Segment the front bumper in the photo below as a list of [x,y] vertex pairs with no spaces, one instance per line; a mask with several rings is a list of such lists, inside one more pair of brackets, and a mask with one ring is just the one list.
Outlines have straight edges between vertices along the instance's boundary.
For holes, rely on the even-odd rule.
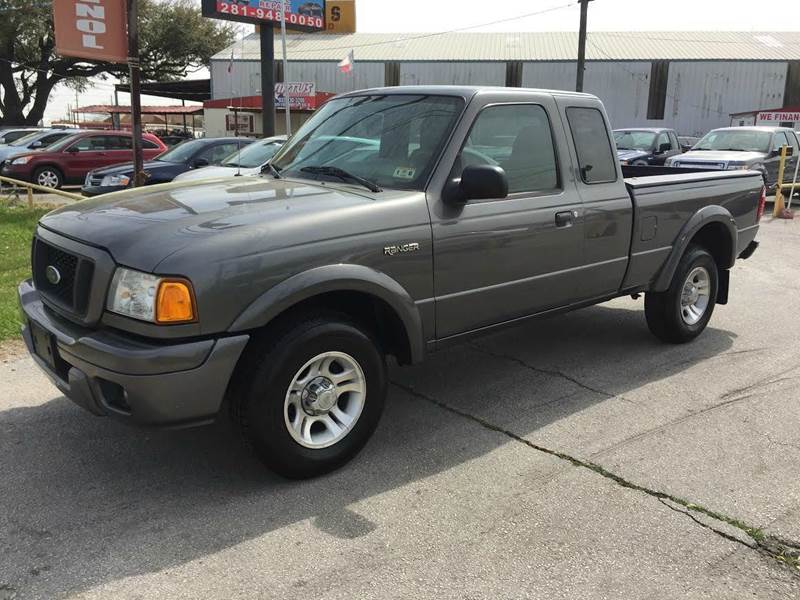
[[244,335],[179,343],[145,341],[115,331],[87,329],[61,318],[45,307],[38,292],[30,280],[19,284],[18,292],[23,321],[23,338],[35,361],[65,396],[95,415],[115,417],[141,425],[164,426],[189,426],[212,421],[219,411],[232,373],[250,336]]
[[31,182],[31,171],[28,167],[28,165],[12,165],[9,161],[4,161],[2,168],[0,172],[3,176],[22,181]]

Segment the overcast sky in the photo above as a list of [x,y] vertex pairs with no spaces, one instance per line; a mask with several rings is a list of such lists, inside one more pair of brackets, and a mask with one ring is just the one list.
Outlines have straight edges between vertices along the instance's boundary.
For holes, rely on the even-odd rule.
[[[575,0],[505,0],[501,1],[471,0],[357,0],[357,27],[359,32],[432,32],[466,28],[470,31],[574,31],[578,28],[579,10]],[[711,31],[730,30],[751,31],[800,30],[800,0],[771,0],[761,3],[748,0],[593,0],[589,6],[589,31],[634,31],[638,30]],[[66,114],[67,105],[75,103],[75,93],[58,87],[52,94],[45,120],[58,119]],[[111,103],[113,88],[110,82],[105,82],[80,95],[79,105]],[[143,104],[171,104],[170,100],[143,97]],[[127,94],[120,94],[120,103],[128,104]],[[555,10],[541,14],[531,14],[552,8]]]

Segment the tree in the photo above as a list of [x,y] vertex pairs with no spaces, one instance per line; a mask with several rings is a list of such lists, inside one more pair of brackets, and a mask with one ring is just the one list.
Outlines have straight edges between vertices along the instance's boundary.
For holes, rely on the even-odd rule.
[[[50,92],[60,83],[80,84],[85,78],[114,76],[125,79],[128,66],[108,63],[92,63],[82,59],[55,55],[51,2],[40,0],[0,0],[0,124],[36,124],[43,118]],[[230,25],[202,17],[196,0],[137,0],[139,4],[140,61],[143,81],[177,80],[207,64],[211,56],[233,42],[236,30]]]

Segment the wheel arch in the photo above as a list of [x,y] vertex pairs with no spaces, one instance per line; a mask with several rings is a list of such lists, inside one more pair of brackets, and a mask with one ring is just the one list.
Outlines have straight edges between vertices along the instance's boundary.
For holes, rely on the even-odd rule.
[[704,207],[695,213],[684,226],[677,237],[670,255],[661,270],[652,287],[653,291],[660,292],[668,289],[681,258],[690,244],[694,243],[702,246],[713,256],[721,274],[735,264],[738,233],[735,222],[729,211],[722,206],[714,205]]
[[415,302],[401,284],[384,273],[361,265],[339,264],[314,268],[289,278],[262,294],[237,317],[229,329],[230,333],[263,328],[296,311],[321,307],[337,310],[348,314],[357,320],[375,328],[388,353],[395,355],[401,364],[419,363],[424,358],[425,346],[421,316]]

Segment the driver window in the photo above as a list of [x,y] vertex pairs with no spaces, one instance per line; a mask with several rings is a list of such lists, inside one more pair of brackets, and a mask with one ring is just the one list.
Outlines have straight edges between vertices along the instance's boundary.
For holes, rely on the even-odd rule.
[[553,140],[548,115],[542,106],[530,104],[493,106],[486,108],[478,115],[453,169],[452,177],[460,177],[463,167],[477,165],[497,165],[503,168],[507,176],[509,194],[524,192],[545,192],[560,188]]
[[667,133],[661,133],[658,137],[656,142],[656,146],[655,150],[660,151],[662,145],[665,144],[669,145],[670,141],[668,136]]

